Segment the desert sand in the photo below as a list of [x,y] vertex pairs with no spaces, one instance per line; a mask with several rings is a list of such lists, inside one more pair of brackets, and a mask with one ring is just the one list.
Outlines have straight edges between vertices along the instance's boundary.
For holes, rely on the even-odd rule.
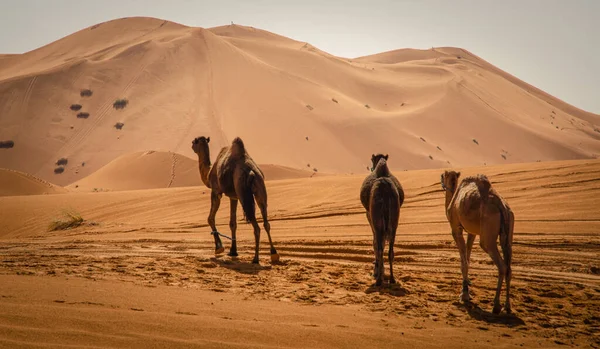
[[0,192],[0,196],[11,196],[32,195],[55,194],[68,192],[68,190],[38,178],[29,174],[13,170],[4,169],[0,169]]
[[[580,110],[502,71],[468,51],[459,48],[405,49],[352,59],[333,56],[313,46],[255,28],[236,25],[202,29],[151,18],[125,18],[95,25],[23,55],[0,55],[0,141],[14,140],[14,147],[0,150],[0,347],[274,347],[305,348],[410,346],[458,348],[501,347],[600,347],[600,210],[596,196],[600,189],[600,116]],[[512,315],[491,313],[498,271],[476,240],[470,268],[472,304],[459,303],[461,280],[459,256],[445,216],[440,174],[449,167],[462,172],[462,177],[482,172],[509,203],[516,217],[513,251]],[[282,261],[271,264],[265,231],[261,236],[260,266],[252,264],[254,237],[238,209],[238,258],[214,254],[214,245],[207,222],[211,190],[202,185],[191,140],[200,135],[210,136],[213,161],[219,148],[238,136],[266,175],[272,235]],[[406,192],[396,239],[394,271],[399,284],[374,287],[372,234],[359,198],[359,188],[369,169],[371,153],[389,153],[389,165]],[[82,218],[82,225],[52,232],[48,226],[68,213]],[[229,235],[229,202],[223,199],[217,218],[219,232]],[[129,101],[123,109],[112,107],[117,98]]]
[[[130,190],[182,187],[203,185],[199,176],[198,159],[193,159],[174,153],[166,152],[146,151],[128,154],[119,157],[97,171],[86,177],[67,186],[69,190],[76,192]],[[263,164],[259,166],[268,180],[275,179],[307,178],[321,174],[310,171],[269,164]]]
[[[2,242],[1,342],[8,346],[33,346],[45,343],[82,345],[93,344],[142,347],[155,343],[162,345],[217,347],[253,346],[304,347],[416,345],[423,347],[479,347],[493,342],[503,347],[544,347],[565,345],[599,345],[600,287],[600,236],[600,213],[594,193],[600,189],[600,163],[597,159],[469,168],[460,168],[464,175],[485,172],[510,204],[516,215],[513,268],[513,315],[491,315],[497,270],[487,255],[475,245],[471,267],[473,305],[467,308],[458,301],[461,281],[458,255],[445,217],[438,170],[397,172],[407,194],[396,241],[395,272],[399,285],[373,288],[371,232],[357,195],[363,176],[332,176],[268,181],[272,231],[282,262],[271,266],[264,232],[262,236],[261,266],[250,264],[253,254],[252,228],[240,221],[238,228],[238,258],[213,255],[214,247],[206,221],[210,202],[208,189],[197,187],[0,197]],[[86,221],[81,227],[63,231],[48,232],[45,227],[65,209],[79,212]],[[224,203],[216,218],[220,232],[228,234],[228,203]]]

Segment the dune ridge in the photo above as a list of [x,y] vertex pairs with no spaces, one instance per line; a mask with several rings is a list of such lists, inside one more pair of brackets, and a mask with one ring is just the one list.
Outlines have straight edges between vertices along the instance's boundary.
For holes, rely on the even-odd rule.
[[0,196],[13,196],[32,195],[55,194],[67,193],[67,190],[36,177],[29,174],[13,170],[0,168]]

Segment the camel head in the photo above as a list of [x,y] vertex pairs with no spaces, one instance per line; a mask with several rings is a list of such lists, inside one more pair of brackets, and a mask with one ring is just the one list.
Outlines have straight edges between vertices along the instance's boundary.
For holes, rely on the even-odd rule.
[[443,190],[453,193],[456,189],[460,175],[460,172],[452,171],[445,171],[441,176],[441,185]]
[[377,165],[377,164],[381,158],[384,158],[387,162],[389,155],[387,154],[384,155],[380,153],[376,155],[374,154],[372,154],[372,159],[371,157],[372,164],[371,171],[373,171]]
[[209,153],[209,148],[208,144],[210,141],[210,137],[206,137],[203,136],[195,138],[192,142],[192,147],[193,151],[201,157],[205,157],[210,154]]

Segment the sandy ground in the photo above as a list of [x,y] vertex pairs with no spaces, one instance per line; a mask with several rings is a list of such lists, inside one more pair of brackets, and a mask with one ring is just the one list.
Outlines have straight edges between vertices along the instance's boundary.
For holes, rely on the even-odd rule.
[[[371,153],[384,152],[401,161],[396,164],[400,170],[597,158],[600,154],[600,116],[576,108],[512,76],[464,49],[447,47],[424,50],[403,49],[355,59],[333,56],[310,45],[255,28],[235,25],[207,29],[188,27],[154,18],[125,18],[95,25],[30,52],[0,59],[0,141],[14,141],[14,149],[0,149],[0,167],[23,171],[63,187],[85,178],[119,157],[150,150],[175,153],[192,158],[191,141],[198,136],[211,136],[214,155],[236,137],[241,136],[257,163],[338,174],[366,174]],[[55,174],[57,160],[68,159],[62,174]],[[115,109],[112,104],[119,99],[129,100],[125,108]],[[92,95],[80,95],[83,89],[91,89]]]
[[[270,264],[266,238],[262,233],[260,266],[252,265],[253,241],[249,225],[239,223],[239,257],[215,256],[207,223],[209,191],[202,187],[2,197],[0,221],[1,240],[0,343],[7,347],[56,345],[149,347],[172,346],[231,347],[388,347],[391,343],[428,347],[479,347],[492,344],[501,347],[600,346],[600,317],[600,213],[594,193],[600,190],[600,161],[582,160],[460,169],[464,175],[485,172],[516,214],[512,293],[514,315],[491,315],[497,272],[488,256],[475,245],[470,269],[473,303],[467,307],[458,302],[461,281],[458,254],[443,213],[443,194],[439,185],[439,170],[396,172],[407,194],[396,242],[395,274],[400,284],[374,287],[371,276],[373,256],[371,234],[357,195],[363,176],[331,176],[267,181],[272,232],[282,263]],[[48,232],[46,227],[64,209],[79,211],[87,223],[72,230]],[[225,199],[217,216],[220,232],[228,234],[228,205]]]

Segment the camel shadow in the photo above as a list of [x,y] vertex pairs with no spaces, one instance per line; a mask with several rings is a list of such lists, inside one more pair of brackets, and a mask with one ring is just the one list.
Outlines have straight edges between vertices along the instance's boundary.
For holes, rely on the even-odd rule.
[[455,302],[454,305],[459,309],[469,314],[470,317],[476,320],[481,321],[492,324],[501,324],[506,325],[510,327],[522,325],[526,324],[523,320],[513,313],[512,314],[502,313],[498,314],[494,314],[481,308],[478,304],[472,302],[465,304],[461,302]]
[[377,286],[373,284],[366,289],[365,294],[378,293],[381,295],[388,295],[396,297],[402,297],[406,296],[409,292],[408,290],[397,283],[391,284],[386,280],[381,286]]
[[235,257],[231,257],[227,259],[222,259],[214,257],[210,260],[221,267],[238,272],[238,273],[245,274],[255,275],[263,271],[272,269],[271,265],[264,266],[260,264],[255,264],[239,260],[239,259]]

